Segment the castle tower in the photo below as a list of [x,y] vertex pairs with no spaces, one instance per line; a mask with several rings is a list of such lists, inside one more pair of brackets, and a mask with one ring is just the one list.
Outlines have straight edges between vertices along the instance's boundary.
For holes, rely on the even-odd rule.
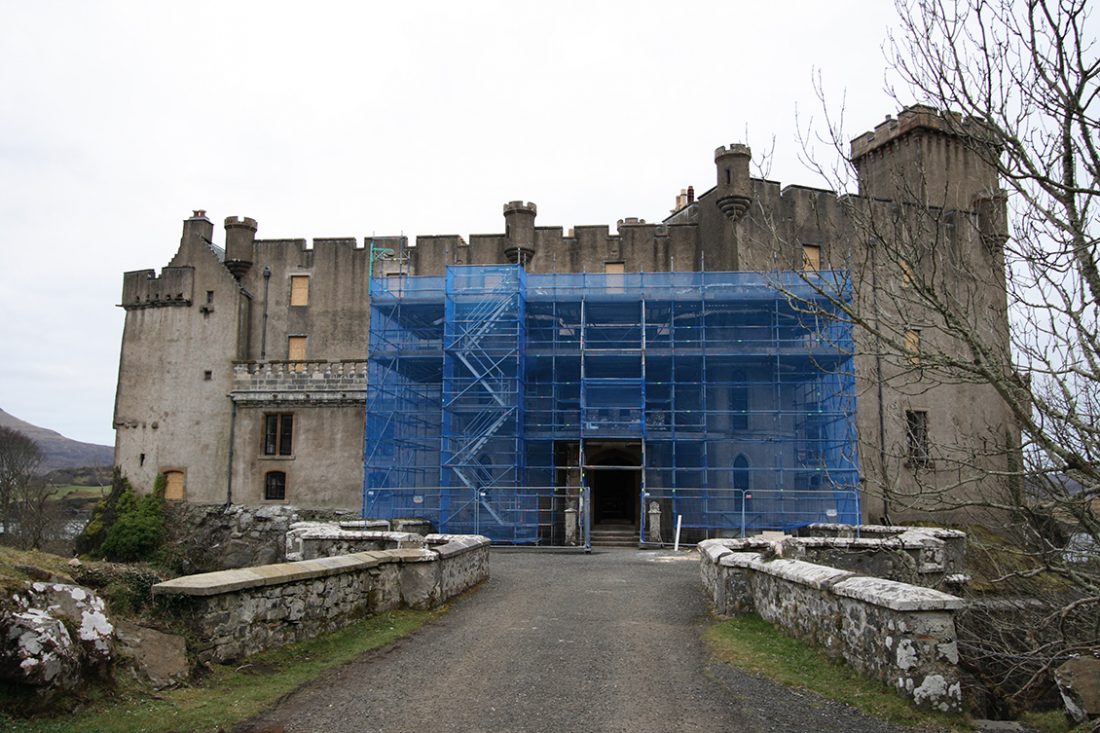
[[741,144],[732,144],[728,147],[720,147],[715,150],[715,160],[717,176],[717,205],[727,218],[734,222],[741,217],[748,208],[752,199],[750,172],[751,151],[749,147]]
[[[865,196],[953,210],[976,211],[978,200],[996,198],[998,188],[997,171],[991,161],[998,148],[988,129],[978,121],[955,114],[943,113],[926,105],[913,105],[900,112],[896,119],[888,117],[871,132],[867,132],[851,142],[851,159],[858,172],[860,193]],[[990,201],[986,207],[998,208],[995,201]]]
[[253,218],[232,216],[226,218],[224,224],[226,235],[226,244],[225,265],[238,280],[245,275],[252,265],[255,236],[257,231],[257,222]]
[[511,201],[504,205],[503,210],[506,226],[506,245],[504,253],[510,262],[517,264],[526,265],[535,254],[535,220],[537,213],[537,208],[534,203],[518,201]]

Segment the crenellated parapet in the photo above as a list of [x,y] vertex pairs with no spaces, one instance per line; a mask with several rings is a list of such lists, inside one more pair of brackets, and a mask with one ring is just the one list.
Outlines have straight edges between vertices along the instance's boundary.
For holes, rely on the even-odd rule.
[[194,272],[193,267],[165,267],[158,277],[153,269],[140,270],[124,273],[121,307],[127,310],[147,308],[170,307],[189,307],[193,302]]
[[923,105],[913,105],[899,112],[896,119],[889,116],[872,131],[867,132],[851,141],[851,160],[858,172],[860,193],[866,196],[953,210],[976,210],[976,200],[994,194],[999,188],[996,160],[1000,150],[1000,144],[994,131],[983,121]]
[[868,131],[851,141],[851,160],[856,161],[915,132],[927,132],[963,138],[989,145],[995,144],[996,138],[989,126],[979,119],[972,117],[965,117],[957,113],[941,111],[931,106],[915,104],[899,112],[896,118],[888,115],[883,122],[876,126],[873,131]]

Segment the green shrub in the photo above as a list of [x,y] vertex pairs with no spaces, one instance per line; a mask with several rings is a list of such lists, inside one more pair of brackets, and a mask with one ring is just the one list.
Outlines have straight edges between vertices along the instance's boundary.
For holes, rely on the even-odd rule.
[[137,496],[127,480],[116,473],[109,496],[100,501],[91,520],[77,542],[77,551],[115,561],[132,561],[153,559],[160,547],[164,531],[164,498],[165,476],[158,475],[151,494]]

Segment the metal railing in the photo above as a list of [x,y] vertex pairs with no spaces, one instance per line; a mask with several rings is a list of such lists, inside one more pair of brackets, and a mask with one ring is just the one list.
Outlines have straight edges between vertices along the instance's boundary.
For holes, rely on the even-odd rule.
[[[463,487],[369,488],[364,493],[364,519],[414,518],[428,520],[437,532],[482,534],[498,544],[591,547],[591,528],[602,519],[593,512],[593,489],[586,487],[490,487],[471,488]],[[847,488],[804,490],[763,490],[690,488],[648,489],[637,496],[635,522],[639,543],[673,544],[676,524],[680,520],[681,544],[693,544],[709,537],[745,537],[767,530],[793,531],[816,522],[861,524],[859,491]],[[659,516],[660,526],[655,528],[651,524]]]

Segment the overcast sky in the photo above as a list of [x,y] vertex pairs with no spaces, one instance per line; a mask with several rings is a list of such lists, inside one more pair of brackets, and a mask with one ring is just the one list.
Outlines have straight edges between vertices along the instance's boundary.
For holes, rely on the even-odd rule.
[[799,162],[795,120],[820,116],[812,75],[820,70],[831,102],[845,105],[851,138],[898,110],[884,90],[883,42],[894,11],[886,0],[670,3],[550,2],[377,3],[295,2],[61,2],[0,0],[0,344],[0,409],[75,439],[113,445],[112,414],[123,314],[119,307],[123,271],[164,266],[177,249],[182,221],[192,209],[207,208],[221,242],[223,218],[240,214],[258,219],[260,238],[503,232],[501,205],[514,198],[537,202],[539,225],[613,224],[628,215],[657,221],[668,213],[677,192],[691,183],[700,193],[714,183],[713,148],[746,141],[759,153],[776,140],[769,177],[788,183],[818,183]]

